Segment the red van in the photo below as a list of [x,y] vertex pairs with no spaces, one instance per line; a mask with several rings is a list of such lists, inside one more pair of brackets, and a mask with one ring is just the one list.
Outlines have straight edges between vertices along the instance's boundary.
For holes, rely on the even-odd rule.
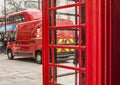
[[[21,23],[20,22],[15,30],[14,31],[12,36],[11,34],[9,41],[7,45],[7,53],[8,59],[14,59],[15,55],[16,56],[31,57],[35,59],[38,64],[42,63],[42,20],[34,20],[32,21]],[[56,44],[62,45],[67,44],[73,44],[75,43],[74,38],[74,36],[72,36],[74,32],[72,31],[70,31],[68,32],[62,29],[58,29],[60,30],[56,30],[57,37],[56,40]],[[58,55],[57,56],[57,57],[61,57],[70,56],[74,54],[74,49],[61,48],[57,48],[56,51]],[[61,26],[65,24],[71,24],[73,23],[69,20],[59,19],[57,20],[57,24],[61,25]],[[64,21],[64,24],[61,24],[61,22],[63,23]]]

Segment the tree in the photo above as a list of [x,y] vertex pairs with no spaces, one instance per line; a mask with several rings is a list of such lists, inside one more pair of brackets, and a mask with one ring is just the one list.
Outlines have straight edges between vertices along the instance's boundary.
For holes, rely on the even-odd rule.
[[23,9],[24,4],[23,6],[24,2],[24,0],[7,0],[7,3],[10,8],[12,8],[12,10],[16,12],[19,11],[23,10],[24,8]]
[[[6,15],[7,15],[14,12],[18,12],[19,11],[25,10],[27,8],[28,10],[30,7],[31,9],[38,9],[38,5],[40,5],[39,3],[41,3],[41,0],[6,0]],[[5,12],[5,10],[4,10],[4,6],[1,7],[1,13],[2,15],[5,15],[4,12]],[[38,2],[40,2],[38,3]]]
[[[6,14],[9,14],[15,12],[21,11],[25,9],[24,5],[26,0],[6,0]],[[3,16],[4,14],[4,6],[2,6],[2,11],[1,12]]]

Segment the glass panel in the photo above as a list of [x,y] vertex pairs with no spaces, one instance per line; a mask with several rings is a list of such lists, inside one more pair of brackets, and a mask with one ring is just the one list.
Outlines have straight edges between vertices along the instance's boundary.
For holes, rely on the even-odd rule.
[[52,55],[53,57],[52,53],[52,49],[50,47],[49,51],[49,55],[50,55],[49,60],[50,64],[52,61]]
[[13,23],[14,21],[14,17],[9,17],[9,19],[8,23]]
[[56,67],[49,67],[49,73],[50,71],[49,75],[50,73],[49,77],[51,78],[49,78],[52,83],[53,79],[56,83],[57,79],[57,72],[58,74],[57,69]]
[[2,25],[6,24],[5,23],[5,18],[3,18],[2,21]]
[[82,33],[81,37],[81,41],[82,39],[81,44],[83,46],[87,45],[86,44],[86,29],[85,28],[81,28],[81,33],[82,31],[81,35]]
[[50,9],[49,14],[49,26],[52,26],[52,11]]
[[25,19],[24,15],[23,14],[19,15],[21,16],[21,21],[24,21]]
[[56,53],[55,58],[55,63],[61,65],[75,67],[79,67],[78,58],[79,60],[78,56],[79,58],[78,52],[76,52],[76,49],[66,48],[56,48],[55,51],[55,55]]
[[86,73],[84,71],[82,74],[82,85],[86,85]]
[[79,78],[79,72],[72,70],[61,68],[57,68],[57,83],[58,83],[62,85],[77,85]]
[[62,26],[60,25],[65,26],[69,26],[74,25],[79,23],[79,22],[78,18],[79,20],[78,15],[79,13],[77,9],[79,8],[77,7],[72,7],[68,8],[60,9],[56,10],[56,25],[58,26]]
[[4,37],[4,33],[0,33],[0,41],[3,41]]
[[51,1],[53,0],[49,0],[49,8],[51,8]]
[[56,0],[56,8],[58,6],[62,6],[70,4],[73,4],[77,2],[79,0]]
[[82,25],[84,23],[86,23],[86,10],[85,5],[81,5],[81,21]]
[[81,2],[85,2],[87,0],[80,0]]
[[56,7],[56,1],[58,0],[49,0],[49,8]]
[[86,68],[86,51],[84,50],[83,49],[81,53],[82,59],[82,68]]
[[15,31],[14,34],[14,40],[18,39],[17,38],[17,33],[19,33]]
[[51,28],[49,31],[49,44],[52,44],[52,35],[53,37],[52,33]]
[[15,32],[9,32],[8,34],[8,38],[9,42],[14,41],[15,37]]
[[49,67],[49,76],[51,78],[49,78],[51,82],[53,80],[52,73],[52,67]]
[[21,20],[20,16],[16,16],[15,18],[15,22],[20,22]]
[[4,24],[3,23],[3,19],[0,19],[0,25]]
[[77,38],[75,37],[78,37],[76,31],[78,30],[76,29],[56,29],[55,36],[56,34],[56,40],[55,40],[57,45],[75,45],[77,42]]

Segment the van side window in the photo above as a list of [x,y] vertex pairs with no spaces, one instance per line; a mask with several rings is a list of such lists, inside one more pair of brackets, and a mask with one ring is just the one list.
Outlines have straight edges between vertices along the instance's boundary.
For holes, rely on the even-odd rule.
[[9,40],[10,42],[16,40],[16,32],[13,32],[9,34]]
[[14,38],[13,36],[14,40],[16,40],[17,34],[17,32],[14,32]]

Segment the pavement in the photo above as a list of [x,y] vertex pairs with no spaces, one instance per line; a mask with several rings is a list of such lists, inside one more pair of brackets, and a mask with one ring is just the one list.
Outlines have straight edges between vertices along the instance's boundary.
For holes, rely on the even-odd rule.
[[[13,60],[9,60],[5,54],[0,54],[0,85],[43,85],[42,82],[43,78],[42,80],[42,66],[41,64],[37,64],[34,59],[27,58],[15,57],[15,59]],[[60,83],[62,85],[76,85],[75,82],[76,75],[74,74],[71,75],[60,77],[57,78],[57,83]],[[57,68],[57,75],[59,75],[69,73],[73,73],[76,71],[72,70],[65,69],[59,68]],[[73,61],[69,60],[65,62],[61,62],[57,64],[70,66],[74,67]],[[84,83],[83,85],[85,85]]]
[[7,56],[4,54],[0,54],[0,85],[42,85],[42,65],[40,64],[36,64],[35,60],[34,59],[24,58],[16,58],[13,60],[8,60]]

